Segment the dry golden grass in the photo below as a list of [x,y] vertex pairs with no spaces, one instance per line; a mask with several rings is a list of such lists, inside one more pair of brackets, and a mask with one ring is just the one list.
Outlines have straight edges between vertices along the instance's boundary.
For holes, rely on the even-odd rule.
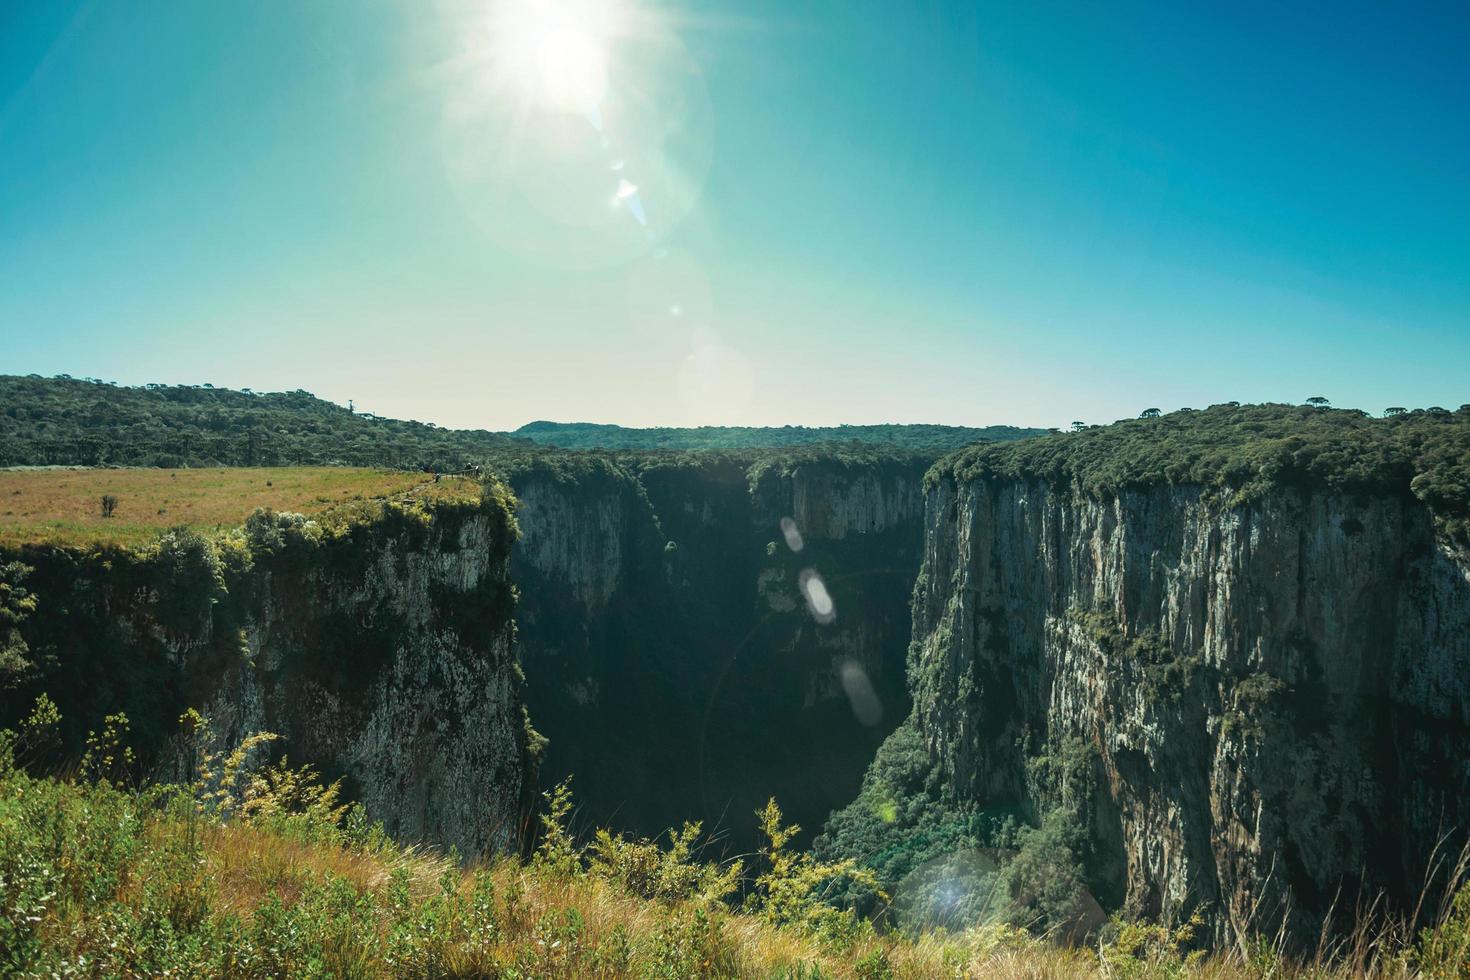
[[[154,975],[139,964],[158,963],[147,923],[166,915],[173,923],[235,922],[212,933],[216,956],[193,960],[184,945],[172,950],[168,975],[448,976],[630,980],[647,977],[773,980],[1064,980],[1409,980],[1414,977],[1450,980],[1470,976],[1470,965],[1416,973],[1402,931],[1366,927],[1338,953],[1303,962],[1278,955],[1267,942],[1254,951],[1186,955],[1171,947],[1158,956],[1091,948],[1060,948],[1010,926],[916,937],[868,932],[834,942],[708,901],[661,902],[640,898],[595,872],[570,874],[505,856],[466,870],[438,853],[393,845],[362,849],[238,821],[227,824],[174,809],[144,816],[140,848],[98,853],[128,854],[110,912],[77,901],[49,913],[39,928],[47,947],[62,957],[54,963],[98,965],[89,975]],[[83,808],[62,806],[89,838],[106,834],[113,821],[93,826]],[[11,805],[38,789],[62,800],[73,792],[12,781]],[[143,932],[109,932],[109,916],[135,917]],[[120,797],[107,797],[103,811],[117,817]],[[417,909],[438,908],[426,919]],[[37,812],[57,809],[45,800]]]
[[[1011,928],[989,928],[956,935],[928,934],[917,938],[879,934],[836,949],[799,930],[773,927],[762,918],[713,908],[728,959],[718,975],[756,978],[819,977],[825,980],[860,980],[877,975],[903,980],[992,978],[996,980],[1062,980],[1069,977],[1105,980],[1122,975],[1090,948],[1062,948]],[[587,958],[586,951],[608,947],[620,931],[635,951],[651,948],[681,907],[643,900],[596,876],[566,877],[503,857],[486,866],[503,907],[495,942],[460,961],[456,975],[495,974],[525,960],[526,950],[536,948],[544,922],[561,921],[572,911],[580,920],[579,955],[564,960],[538,950],[536,977],[630,978],[646,975],[640,953],[625,968]],[[327,877],[345,878],[363,892],[384,889],[396,869],[407,873],[415,900],[425,900],[442,889],[446,873],[459,880],[458,895],[468,901],[473,888],[473,874],[461,871],[433,852],[409,850],[380,855],[286,840],[267,831],[240,825],[210,827],[204,832],[205,872],[217,888],[215,908],[250,918],[251,911],[275,895],[288,905],[310,885]],[[1164,963],[1137,962],[1125,974],[1140,980],[1269,980],[1369,980],[1420,977],[1397,955],[1400,938],[1376,956],[1350,955],[1301,962],[1273,954],[1251,958],[1231,951]],[[1369,947],[1383,940],[1365,931],[1358,938]],[[872,972],[880,960],[888,972]]]
[[[81,547],[104,544],[130,546],[146,543],[164,529],[182,525],[201,531],[237,526],[258,507],[302,513],[320,513],[345,503],[409,495],[428,500],[455,499],[478,494],[477,484],[464,477],[444,477],[438,481],[424,473],[343,467],[288,468],[0,470],[0,545],[41,544]],[[101,514],[104,494],[117,498],[116,510],[110,518]]]

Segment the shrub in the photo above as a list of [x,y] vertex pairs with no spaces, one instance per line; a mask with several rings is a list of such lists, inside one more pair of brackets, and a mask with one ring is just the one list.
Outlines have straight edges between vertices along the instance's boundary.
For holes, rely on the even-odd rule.
[[662,849],[654,840],[631,840],[603,829],[597,831],[592,848],[590,871],[618,885],[628,893],[642,898],[669,903],[688,901],[707,904],[725,899],[739,888],[744,866],[737,860],[722,868],[718,863],[700,863],[692,856],[702,831],[701,823],[685,823],[681,831],[669,831],[669,849]]
[[1063,806],[1047,812],[1039,827],[1023,827],[1018,835],[1018,849],[1013,859],[1004,867],[1003,878],[1009,891],[1012,921],[1050,933],[1072,935],[1085,925],[1086,915],[1083,899],[1086,893],[1082,867],[1077,855],[1082,843],[1082,832],[1074,812]]
[[18,627],[37,609],[38,598],[24,587],[24,582],[35,569],[16,561],[0,562],[0,692],[13,688],[23,682],[35,667],[29,657],[29,648]]
[[1122,980],[1173,980],[1186,976],[1202,961],[1204,954],[1200,951],[1187,951],[1197,931],[1204,923],[1197,913],[1187,921],[1171,930],[1160,925],[1128,921],[1116,918],[1109,923],[1108,934],[1099,945],[1099,958],[1107,975]]
[[1430,980],[1470,980],[1470,884],[1461,884],[1440,924],[1435,928],[1423,930],[1418,938],[1414,959],[1422,975]]
[[874,875],[851,858],[833,862],[821,861],[809,853],[792,851],[787,845],[801,831],[798,825],[783,826],[783,813],[773,798],[757,813],[760,832],[765,841],[759,852],[765,870],[754,880],[754,889],[747,898],[746,906],[776,926],[796,926],[838,945],[849,944],[871,926],[851,909],[840,909],[829,903],[836,886],[845,879],[875,891],[883,902],[887,900]]

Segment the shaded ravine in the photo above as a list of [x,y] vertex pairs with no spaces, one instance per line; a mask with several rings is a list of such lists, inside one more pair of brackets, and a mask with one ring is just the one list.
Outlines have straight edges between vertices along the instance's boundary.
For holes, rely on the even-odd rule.
[[[754,844],[754,810],[773,795],[809,833],[854,792],[875,749],[908,711],[904,664],[909,637],[909,597],[918,568],[922,535],[921,482],[929,457],[885,455],[859,464],[808,453],[783,460],[723,453],[668,458],[650,454],[618,460],[586,459],[575,475],[534,469],[508,475],[520,501],[521,537],[510,564],[520,592],[518,631],[531,717],[548,742],[542,772],[543,787],[572,773],[582,821],[652,835],[688,819],[702,819],[734,851]],[[809,569],[821,578],[836,608],[830,623],[814,617],[801,586]],[[857,712],[842,679],[872,688]],[[798,530],[801,551],[793,551],[781,520]]]

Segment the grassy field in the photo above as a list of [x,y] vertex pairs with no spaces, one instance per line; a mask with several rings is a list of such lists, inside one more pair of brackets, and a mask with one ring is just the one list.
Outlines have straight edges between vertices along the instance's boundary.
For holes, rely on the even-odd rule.
[[[195,787],[130,788],[108,778],[93,760],[92,777],[41,780],[14,768],[12,753],[31,742],[25,734],[0,741],[0,976],[433,977],[774,980],[1371,980],[1460,980],[1470,976],[1470,890],[1439,915],[1436,929],[1366,928],[1302,961],[1286,955],[1269,937],[1211,954],[1188,952],[1188,932],[1120,922],[1098,941],[1069,950],[1005,925],[918,936],[882,932],[820,904],[821,874],[783,855],[775,841],[748,870],[762,873],[743,908],[727,898],[739,868],[700,865],[697,851],[603,836],[587,851],[554,823],[534,859],[500,858],[466,868],[450,857],[397,845],[337,803],[333,793],[284,771],[242,776],[235,760],[207,766]],[[236,784],[237,774],[246,786],[239,798],[209,787]]]
[[[183,525],[202,531],[237,526],[258,507],[301,513],[321,513],[343,503],[409,495],[431,500],[462,497],[479,493],[475,482],[465,477],[445,477],[438,481],[422,473],[362,468],[302,467],[298,468],[140,469],[0,469],[0,545],[45,544],[80,547],[104,544],[131,546],[147,543],[163,529]],[[112,516],[103,516],[103,497],[117,499]]]

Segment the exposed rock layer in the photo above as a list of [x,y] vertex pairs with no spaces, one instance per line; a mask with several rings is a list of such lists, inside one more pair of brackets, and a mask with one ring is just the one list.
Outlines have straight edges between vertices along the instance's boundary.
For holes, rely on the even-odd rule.
[[[488,499],[480,504],[442,504],[426,510],[391,508],[340,536],[315,536],[311,523],[281,518],[285,533],[258,521],[237,548],[169,535],[158,553],[34,551],[22,557],[35,568],[31,583],[42,601],[24,630],[47,666],[30,687],[52,693],[73,725],[95,725],[102,712],[126,709],[144,757],[164,762],[179,713],[188,705],[204,708],[223,747],[254,731],[276,731],[293,763],[312,762],[329,777],[344,777],[346,791],[400,839],[456,846],[463,854],[517,846],[534,769],[514,650],[513,597],[507,566],[514,525],[504,502]],[[34,691],[15,692],[6,713],[14,713]]]
[[1334,903],[1351,910],[1356,889],[1411,901],[1439,838],[1470,820],[1470,555],[1437,536],[1428,510],[1408,497],[1353,498],[1285,488],[1234,510],[1212,505],[1198,488],[1158,486],[1096,500],[1034,481],[942,479],[927,494],[924,566],[914,596],[910,677],[918,727],[959,795],[984,804],[1019,801],[1040,809],[1055,802],[1059,789],[1038,783],[1028,761],[1069,739],[1088,748],[1091,790],[1081,809],[1091,836],[1093,881],[1133,913],[1176,919],[1201,905],[1222,936],[1273,919],[1289,907],[1299,928],[1312,928]]

